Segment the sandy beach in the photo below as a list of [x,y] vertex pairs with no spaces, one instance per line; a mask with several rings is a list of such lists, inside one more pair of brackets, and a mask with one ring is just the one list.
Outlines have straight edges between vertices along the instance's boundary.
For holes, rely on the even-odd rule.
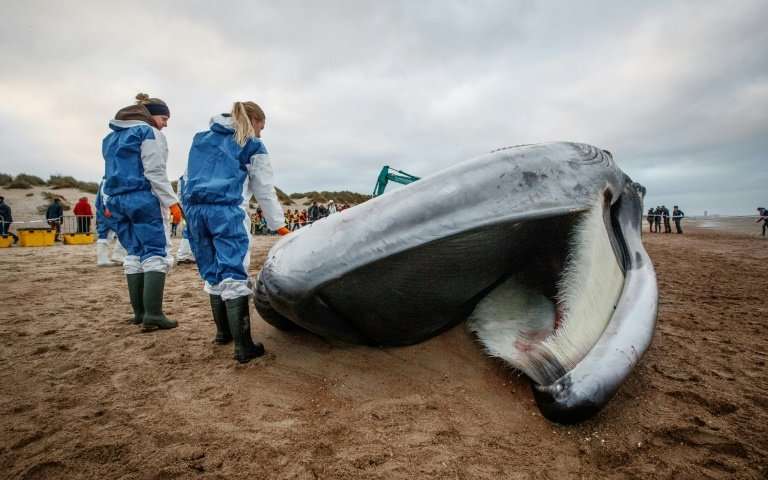
[[[285,333],[268,326],[252,309],[253,335],[264,342],[269,354],[244,366],[231,361],[231,346],[212,346],[214,331],[206,295],[193,265],[173,269],[165,293],[166,313],[181,324],[173,331],[145,333],[125,322],[131,314],[121,268],[96,268],[94,245],[0,249],[0,303],[0,478],[27,479],[60,478],[166,479],[173,478],[453,478],[457,479],[674,478],[766,478],[768,467],[767,278],[768,243],[754,235],[706,228],[689,223],[685,235],[646,234],[644,240],[657,269],[661,295],[659,320],[652,346],[618,394],[596,418],[576,426],[558,426],[540,417],[527,380],[485,356],[463,325],[417,346],[383,349],[334,344],[306,333]],[[275,237],[255,237],[251,271],[256,275]]]

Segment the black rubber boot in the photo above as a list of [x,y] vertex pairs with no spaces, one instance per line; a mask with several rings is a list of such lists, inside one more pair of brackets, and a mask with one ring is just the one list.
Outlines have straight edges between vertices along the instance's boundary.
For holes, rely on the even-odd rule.
[[134,314],[133,318],[128,322],[137,325],[142,324],[144,314],[143,297],[144,275],[143,273],[138,273],[136,274],[126,274],[130,301]]
[[225,301],[228,322],[234,341],[234,358],[240,363],[245,363],[264,354],[264,346],[260,343],[254,343],[251,337],[248,296],[243,296]]
[[216,335],[213,343],[223,345],[232,341],[232,336],[228,322],[226,305],[220,295],[209,295],[213,317],[216,327]]
[[143,293],[144,313],[142,325],[145,331],[160,329],[169,329],[177,327],[177,322],[169,319],[163,314],[162,307],[165,278],[165,273],[159,272],[144,272],[144,286]]

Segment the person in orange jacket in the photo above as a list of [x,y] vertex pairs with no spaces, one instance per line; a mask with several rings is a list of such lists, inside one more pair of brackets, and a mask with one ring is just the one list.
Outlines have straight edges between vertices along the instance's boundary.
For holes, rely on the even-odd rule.
[[181,217],[182,217],[180,209],[170,209],[171,217],[171,236],[176,237],[178,225],[181,223]]

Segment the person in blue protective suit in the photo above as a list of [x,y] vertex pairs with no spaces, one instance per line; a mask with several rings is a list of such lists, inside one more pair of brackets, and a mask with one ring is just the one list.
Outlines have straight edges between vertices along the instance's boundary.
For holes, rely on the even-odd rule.
[[209,130],[198,133],[194,137],[190,151],[182,197],[189,229],[190,243],[196,259],[199,272],[205,283],[204,289],[209,294],[213,317],[217,330],[214,342],[223,345],[234,339],[234,357],[241,364],[264,353],[263,345],[252,340],[250,329],[249,300],[251,293],[248,271],[250,259],[250,219],[247,208],[251,195],[255,196],[270,228],[282,235],[289,234],[273,183],[273,174],[266,148],[260,138],[265,122],[264,111],[255,102],[235,102],[230,114],[222,114],[211,119]]
[[[103,180],[99,185],[95,201],[97,240],[96,244],[97,252],[97,266],[103,267],[108,266],[122,265],[126,253],[124,249],[117,238],[117,228],[115,222],[105,204],[103,192]],[[111,255],[109,249],[111,242],[114,242]]]
[[102,151],[105,162],[105,174],[103,184],[103,193],[106,198],[106,205],[114,219],[119,240],[127,251],[123,264],[128,286],[130,301],[134,314],[132,323],[143,325],[144,330],[169,329],[177,326],[177,322],[169,319],[163,313],[162,306],[165,278],[170,265],[168,250],[170,239],[168,235],[168,209],[181,209],[178,200],[167,177],[166,166],[168,152],[165,138],[161,131],[167,124],[170,114],[168,107],[162,100],[139,93],[136,104],[120,109],[109,124],[111,131],[103,140]]
[[[179,244],[176,257],[176,264],[195,263],[195,258],[190,246],[189,237],[189,231],[188,224],[185,220],[185,225],[182,231],[182,238]],[[182,200],[184,187],[186,180],[182,174],[177,183],[177,194],[180,200]],[[183,202],[182,207],[183,209]]]

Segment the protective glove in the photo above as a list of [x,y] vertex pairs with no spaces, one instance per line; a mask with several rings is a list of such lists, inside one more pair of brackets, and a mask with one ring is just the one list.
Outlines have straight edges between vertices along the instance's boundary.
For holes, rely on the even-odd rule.
[[175,203],[169,207],[172,215],[175,216],[179,216],[185,218],[183,212],[183,211],[179,203]]
[[290,233],[290,231],[285,225],[277,230],[277,232],[280,236],[284,236]]

